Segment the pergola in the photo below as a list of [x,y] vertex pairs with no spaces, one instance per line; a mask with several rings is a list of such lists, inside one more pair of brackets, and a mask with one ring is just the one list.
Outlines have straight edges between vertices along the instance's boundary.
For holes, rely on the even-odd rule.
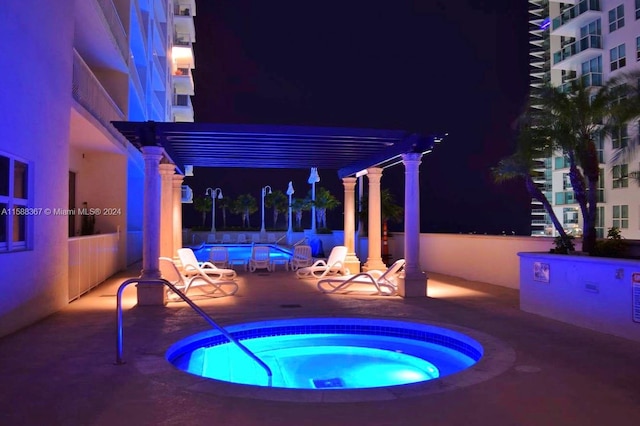
[[[347,264],[351,271],[360,270],[360,261],[355,254],[355,187],[357,177],[367,175],[369,198],[369,254],[363,270],[386,269],[381,256],[380,181],[384,168],[401,163],[405,166],[405,275],[398,289],[400,296],[426,296],[426,278],[419,265],[419,167],[423,154],[430,152],[441,137],[391,130],[270,125],[233,125],[227,124],[119,121],[112,123],[134,146],[141,150],[145,163],[144,217],[143,230],[143,267],[141,280],[159,279],[158,260],[159,255],[172,257],[176,249],[181,247],[181,215],[180,192],[185,166],[213,167],[329,169],[337,171],[344,187],[344,244],[348,249]],[[149,286],[149,297],[141,297],[141,285],[138,289],[138,302],[142,304],[161,304],[156,286]]]

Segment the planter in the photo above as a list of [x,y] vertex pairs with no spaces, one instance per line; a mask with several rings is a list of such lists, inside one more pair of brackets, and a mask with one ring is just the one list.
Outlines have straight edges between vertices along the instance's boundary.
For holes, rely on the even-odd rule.
[[518,253],[520,260],[520,306],[522,310],[586,328],[634,340],[640,342],[640,262],[634,260],[540,253]]

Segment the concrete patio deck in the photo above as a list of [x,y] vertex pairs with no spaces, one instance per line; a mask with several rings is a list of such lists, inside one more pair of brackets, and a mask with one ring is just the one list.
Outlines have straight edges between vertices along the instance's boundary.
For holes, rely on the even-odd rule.
[[274,401],[209,393],[191,385],[192,376],[168,368],[163,355],[170,344],[184,337],[208,329],[207,323],[183,302],[171,302],[165,307],[135,307],[135,286],[124,291],[124,365],[114,365],[116,352],[115,295],[120,282],[140,271],[134,268],[107,281],[57,314],[0,340],[0,425],[332,425],[596,425],[637,426],[640,422],[640,343],[587,330],[519,311],[518,292],[507,288],[429,273],[429,298],[413,299],[389,298],[354,295],[323,295],[316,290],[314,281],[297,280],[293,272],[252,273],[240,272],[238,295],[224,298],[194,297],[194,301],[222,325],[254,320],[314,316],[347,316],[413,320],[470,329],[493,337],[508,354],[500,373],[474,384],[420,394],[399,394],[397,399],[381,401],[309,402]]

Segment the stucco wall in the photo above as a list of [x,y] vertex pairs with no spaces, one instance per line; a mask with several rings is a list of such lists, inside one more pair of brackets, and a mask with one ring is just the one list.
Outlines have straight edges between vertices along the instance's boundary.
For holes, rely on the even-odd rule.
[[[45,1],[25,0],[18,2],[3,2],[0,14],[0,44],[1,58],[0,75],[5,83],[0,101],[0,151],[21,158],[29,163],[30,195],[34,208],[68,208],[68,143],[70,122],[72,53],[73,37],[73,0]],[[4,335],[62,308],[67,302],[68,260],[68,233],[67,216],[41,215],[30,217],[31,249],[22,252],[0,253],[0,289],[3,295],[0,299],[0,335]]]

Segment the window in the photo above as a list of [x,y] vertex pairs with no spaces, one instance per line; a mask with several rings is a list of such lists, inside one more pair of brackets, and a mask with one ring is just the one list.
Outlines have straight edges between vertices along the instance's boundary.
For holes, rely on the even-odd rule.
[[556,170],[559,169],[571,167],[569,162],[568,157],[564,156],[560,157],[554,157],[554,167]]
[[604,158],[604,138],[599,134],[595,136],[595,140],[594,142],[596,146],[596,150],[598,158],[598,160],[600,164],[604,164],[605,163]]
[[640,0],[635,0],[635,14],[636,20],[640,19]]
[[610,71],[614,71],[623,67],[626,65],[626,61],[625,44],[620,45],[611,49],[610,50]]
[[620,5],[615,8],[610,10],[608,14],[609,18],[609,31],[612,32],[623,27],[624,25],[624,5]]
[[621,126],[620,128],[612,132],[612,149],[620,149],[626,147],[628,144],[629,138],[626,126]]
[[605,210],[604,206],[597,206],[596,213],[596,237],[599,238],[604,238],[604,228],[605,214]]
[[637,61],[640,61],[640,37],[636,37],[636,39]]
[[581,64],[581,77],[582,82],[585,87],[596,86],[602,86],[602,55],[592,59]]
[[605,170],[603,169],[599,169],[599,173],[597,185],[597,203],[601,203],[605,202],[604,198],[605,180]]
[[629,212],[628,205],[613,205],[613,213],[612,215],[613,219],[612,226],[621,229],[625,229],[629,227]]
[[567,190],[572,189],[572,186],[569,173],[563,173],[563,190]]
[[623,188],[628,187],[628,164],[623,164],[621,165],[617,165],[612,167],[613,181],[613,188]]
[[29,205],[29,193],[28,189],[29,167],[27,163],[13,157],[0,154],[0,251],[8,251],[24,249],[27,247],[27,224],[29,216],[26,210]]

